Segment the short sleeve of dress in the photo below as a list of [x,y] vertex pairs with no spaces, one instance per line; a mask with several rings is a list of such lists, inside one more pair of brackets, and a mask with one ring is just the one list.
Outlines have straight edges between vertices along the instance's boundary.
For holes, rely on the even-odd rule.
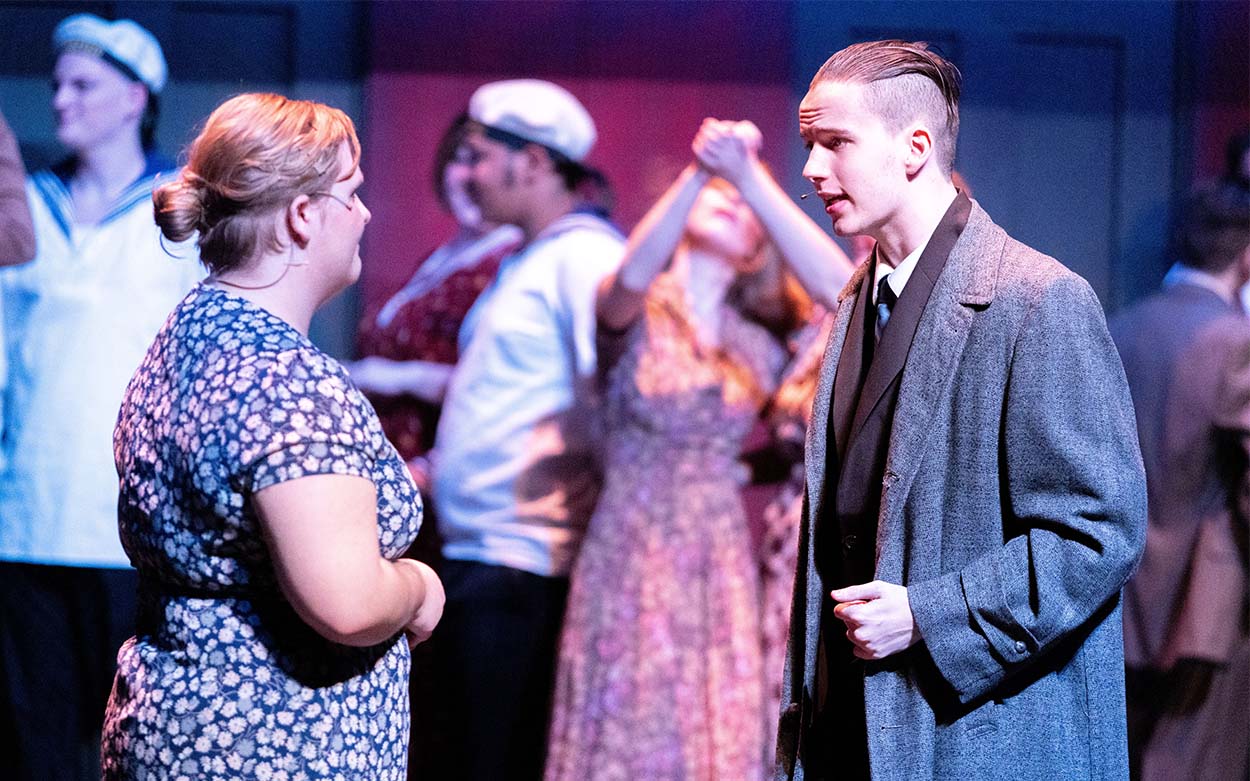
[[338,365],[325,356],[311,355],[302,349],[280,353],[275,360],[257,369],[249,392],[249,413],[242,429],[250,434],[240,451],[242,464],[241,485],[245,492],[254,493],[278,483],[313,475],[332,474],[363,476],[372,479],[373,459],[367,440],[369,408]]

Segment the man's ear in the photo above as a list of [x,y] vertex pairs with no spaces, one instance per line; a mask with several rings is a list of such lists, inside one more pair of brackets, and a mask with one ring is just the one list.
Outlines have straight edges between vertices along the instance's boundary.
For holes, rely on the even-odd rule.
[[549,152],[539,144],[532,143],[527,145],[520,150],[520,156],[522,160],[522,173],[533,173],[546,172],[554,170],[555,165]]
[[934,141],[928,128],[923,125],[916,125],[911,128],[907,137],[907,148],[905,162],[908,176],[914,176],[920,171],[933,154],[934,148]]
[[312,235],[313,219],[312,200],[307,194],[300,194],[289,204],[284,214],[285,226],[292,240],[301,248],[306,247]]
[[129,118],[140,119],[146,110],[148,101],[149,92],[146,86],[138,82],[132,82],[127,85],[126,99],[127,109],[126,113]]

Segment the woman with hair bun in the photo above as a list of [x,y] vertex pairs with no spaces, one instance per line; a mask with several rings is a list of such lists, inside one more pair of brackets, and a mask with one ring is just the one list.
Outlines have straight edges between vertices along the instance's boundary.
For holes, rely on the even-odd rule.
[[339,364],[307,340],[308,325],[317,307],[355,281],[360,272],[359,241],[371,215],[360,198],[360,149],[352,122],[344,113],[319,103],[246,93],[221,104],[190,148],[188,164],[178,178],[153,192],[157,224],[175,242],[194,236],[210,276],[178,305],[129,384],[113,439],[120,482],[119,523],[123,543],[141,578],[138,634],[124,645],[104,723],[103,778],[404,778],[407,758],[409,644],[427,639],[441,615],[444,591],[430,567],[400,556],[415,537],[421,520],[421,500],[402,460],[386,439],[375,414]]

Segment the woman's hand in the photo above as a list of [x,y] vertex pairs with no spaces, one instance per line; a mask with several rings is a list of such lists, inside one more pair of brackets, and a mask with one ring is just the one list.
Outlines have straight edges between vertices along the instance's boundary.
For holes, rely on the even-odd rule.
[[442,615],[446,599],[443,585],[434,570],[424,563],[413,559],[402,558],[395,562],[397,566],[405,566],[415,570],[424,584],[425,595],[419,607],[404,629],[410,648],[430,638]]
[[762,135],[757,127],[749,121],[730,121],[707,118],[703,122],[692,144],[692,150],[699,165],[711,174],[724,179],[737,187],[750,168],[758,161],[759,151],[762,146]]

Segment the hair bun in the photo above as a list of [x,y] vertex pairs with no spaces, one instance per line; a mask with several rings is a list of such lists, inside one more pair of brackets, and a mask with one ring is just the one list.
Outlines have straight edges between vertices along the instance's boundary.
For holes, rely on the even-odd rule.
[[177,243],[189,239],[198,232],[203,232],[205,219],[203,181],[193,173],[184,169],[176,179],[154,189],[152,196],[155,220],[165,237]]

